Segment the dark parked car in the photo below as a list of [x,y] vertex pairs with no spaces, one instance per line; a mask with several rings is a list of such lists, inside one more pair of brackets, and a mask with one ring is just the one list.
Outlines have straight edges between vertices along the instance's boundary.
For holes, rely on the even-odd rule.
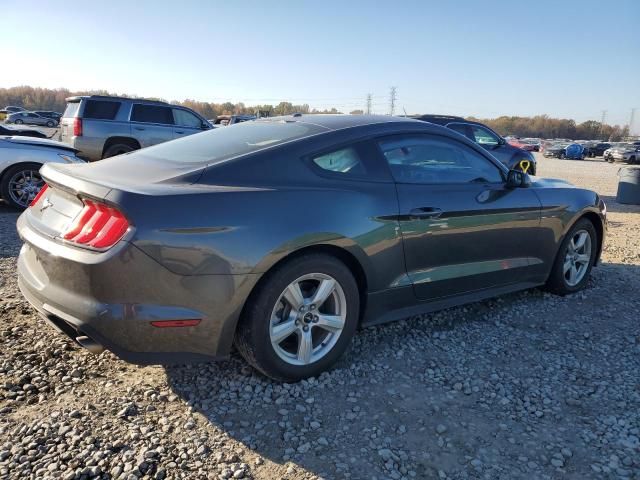
[[590,158],[596,157],[603,156],[605,151],[613,146],[609,143],[601,142],[602,143],[589,144],[585,147],[587,156],[592,157]]
[[0,126],[0,136],[25,136],[37,138],[48,138],[43,132],[37,130],[21,128],[11,128],[1,125]]
[[341,356],[358,327],[380,323],[541,285],[563,295],[582,289],[599,257],[605,233],[605,205],[596,193],[556,180],[541,179],[507,168],[480,146],[450,129],[406,118],[358,115],[302,115],[252,121],[184,138],[100,162],[75,166],[45,165],[40,172],[49,186],[19,219],[17,227],[24,244],[18,261],[19,285],[25,297],[52,325],[95,353],[108,348],[125,360],[138,363],[165,363],[218,359],[229,355],[233,342],[248,362],[272,378],[289,381],[320,374]]
[[92,95],[66,98],[67,106],[61,120],[60,140],[79,150],[82,157],[90,161],[94,161],[128,152],[207,130],[213,128],[210,123],[191,109],[158,101],[107,96]]
[[46,117],[42,117],[34,112],[22,111],[9,114],[5,120],[6,123],[13,123],[19,125],[25,124],[32,125],[38,125],[45,126],[50,128],[54,127],[58,125],[58,120]]
[[465,120],[464,118],[455,116],[439,115],[419,115],[411,117],[420,120],[444,126],[458,132],[473,141],[479,144],[510,169],[521,169],[528,163],[529,167],[526,172],[535,176],[537,170],[537,166],[535,156],[530,152],[517,147],[510,144],[497,133],[482,123]]
[[566,147],[570,144],[566,143],[557,143],[555,144],[551,144],[545,147],[543,152],[543,156],[549,158],[559,158],[563,159],[566,158]]

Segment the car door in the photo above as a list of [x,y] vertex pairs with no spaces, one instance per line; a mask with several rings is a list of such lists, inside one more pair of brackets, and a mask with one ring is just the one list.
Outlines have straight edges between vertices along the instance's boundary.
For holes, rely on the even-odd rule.
[[168,106],[133,103],[132,107],[130,120],[131,122],[131,133],[138,141],[142,148],[174,139],[173,138],[173,118],[172,109]]
[[399,219],[403,240],[407,273],[418,299],[427,300],[461,294],[487,288],[530,281],[532,273],[532,266],[541,263],[540,244],[540,216],[541,204],[531,188],[506,188],[504,171],[483,154],[460,141],[449,137],[423,134],[411,134],[378,138],[378,144],[396,182],[400,213]]
[[206,130],[206,125],[204,121],[189,111],[178,108],[173,108],[172,110],[174,119],[173,138],[179,138]]

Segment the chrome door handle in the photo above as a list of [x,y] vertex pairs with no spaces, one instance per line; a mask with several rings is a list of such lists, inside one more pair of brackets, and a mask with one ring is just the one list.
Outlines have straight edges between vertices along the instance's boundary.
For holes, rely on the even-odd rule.
[[409,214],[410,217],[419,219],[436,218],[440,217],[443,213],[442,209],[438,208],[430,207],[422,207],[418,208],[415,208],[410,211]]

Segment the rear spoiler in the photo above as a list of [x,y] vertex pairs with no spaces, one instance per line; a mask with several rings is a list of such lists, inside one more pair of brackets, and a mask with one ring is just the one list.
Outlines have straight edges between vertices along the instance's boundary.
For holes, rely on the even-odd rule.
[[112,189],[108,187],[84,180],[75,175],[71,175],[65,171],[70,166],[54,163],[45,163],[39,173],[46,183],[74,194],[84,193],[94,198],[103,200]]

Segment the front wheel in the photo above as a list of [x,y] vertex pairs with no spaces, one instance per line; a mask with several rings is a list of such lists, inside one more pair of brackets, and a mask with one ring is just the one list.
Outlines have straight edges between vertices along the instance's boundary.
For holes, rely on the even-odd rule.
[[55,123],[52,121],[48,121],[46,124],[47,127],[51,128],[55,126]]
[[598,246],[598,238],[593,223],[584,217],[574,225],[567,234],[562,242],[546,285],[549,290],[560,295],[564,295],[578,291],[585,287],[596,257]]
[[24,123],[23,120],[19,119],[16,119],[14,122],[15,124],[20,125]]
[[23,210],[26,209],[44,185],[44,181],[39,174],[40,164],[26,164],[16,165],[7,169],[0,184],[0,193],[5,202],[12,207]]
[[286,263],[269,273],[249,300],[237,329],[235,343],[239,351],[246,361],[267,376],[280,381],[295,381],[318,375],[332,366],[346,350],[356,329],[359,315],[359,292],[357,284],[350,270],[339,259],[323,254],[307,254]]
[[560,153],[559,158],[561,159],[565,159],[566,157],[567,156],[563,153]]

